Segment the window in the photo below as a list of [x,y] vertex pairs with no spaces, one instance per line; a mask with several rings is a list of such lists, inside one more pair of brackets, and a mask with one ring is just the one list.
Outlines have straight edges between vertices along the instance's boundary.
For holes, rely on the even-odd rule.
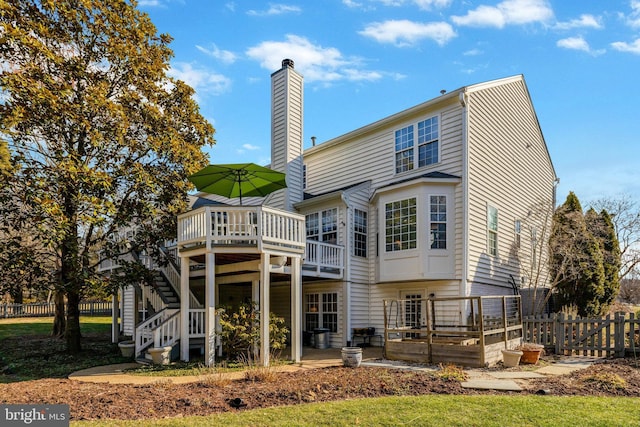
[[367,257],[367,212],[355,208],[354,213],[354,238],[353,255],[360,257]]
[[387,252],[415,249],[417,246],[417,233],[416,198],[403,200],[385,204],[385,247]]
[[419,159],[418,166],[421,167],[433,164],[438,162],[438,117],[433,117],[418,123],[418,145]]
[[488,232],[488,251],[490,255],[494,256],[498,256],[498,210],[492,206],[488,206],[487,224]]
[[520,249],[521,245],[521,221],[519,220],[515,220],[514,225],[514,241],[516,248]]
[[338,320],[338,310],[337,293],[323,293],[322,296],[323,303],[322,304],[322,327],[328,329],[332,332],[337,332]]
[[333,332],[337,332],[338,328],[338,293],[312,293],[306,294],[305,307],[305,330],[312,331],[317,328],[326,328]]
[[317,213],[314,213],[306,215],[305,225],[306,223],[306,237],[308,240],[312,240],[319,241],[319,220],[318,222],[319,214]]
[[430,196],[430,245],[431,249],[446,249],[446,242],[447,238],[446,233],[447,225],[446,196]]
[[413,150],[414,152],[413,129],[413,125],[395,131],[396,172],[398,173],[414,169],[413,162],[414,157]]
[[322,211],[322,241],[324,242],[336,244],[337,242],[337,208],[328,210]]
[[337,243],[337,208],[334,208],[316,213],[306,215],[306,236],[308,240],[312,240],[325,242],[335,244]]
[[305,315],[305,327],[307,331],[313,331],[313,329],[320,327],[319,316],[320,309],[319,300],[319,294],[306,294]]
[[439,160],[439,120],[437,115],[417,123],[417,148],[414,143],[414,125],[410,125],[404,128],[395,131],[395,157],[396,173],[412,170],[416,167],[414,159],[417,157],[418,161],[417,167],[422,167],[437,163]]

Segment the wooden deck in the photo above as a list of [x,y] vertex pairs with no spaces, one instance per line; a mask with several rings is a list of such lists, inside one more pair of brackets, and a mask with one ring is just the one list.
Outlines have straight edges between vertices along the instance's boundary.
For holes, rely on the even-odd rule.
[[[451,363],[464,366],[475,367],[491,366],[502,360],[502,349],[513,349],[521,343],[522,335],[522,321],[519,296],[491,297],[433,298],[421,300],[401,300],[385,301],[385,341],[384,354],[386,359],[430,363]],[[390,324],[389,319],[398,319],[405,320],[411,318],[411,310],[415,311],[417,306],[427,310],[427,325],[422,326],[408,325],[404,323],[400,325]],[[469,315],[466,322],[460,322],[457,315],[452,315],[454,307],[469,307]]]

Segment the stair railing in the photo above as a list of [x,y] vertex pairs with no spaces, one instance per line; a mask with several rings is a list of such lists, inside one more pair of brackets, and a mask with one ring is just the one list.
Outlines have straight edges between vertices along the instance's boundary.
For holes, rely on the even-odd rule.
[[173,346],[180,338],[180,312],[177,311],[165,319],[154,331],[154,347],[162,347]]
[[138,325],[135,330],[135,357],[137,357],[153,343],[155,338],[155,330],[169,317],[180,312],[176,309],[164,309]]
[[[154,266],[164,274],[176,294],[181,298],[180,274],[174,260],[168,255],[166,249],[158,246],[159,252],[165,261],[164,265],[160,265]],[[202,308],[202,304],[197,299],[193,293],[189,289],[189,308]]]

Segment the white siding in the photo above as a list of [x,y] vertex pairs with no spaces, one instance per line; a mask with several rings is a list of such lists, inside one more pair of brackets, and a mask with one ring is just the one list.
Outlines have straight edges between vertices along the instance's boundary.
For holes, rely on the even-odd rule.
[[[462,106],[456,101],[450,101],[444,105],[430,105],[419,111],[414,111],[411,116],[401,117],[383,127],[376,127],[353,138],[341,137],[339,143],[328,143],[326,150],[320,145],[306,151],[304,155],[308,173],[307,192],[314,194],[319,194],[368,180],[370,180],[373,189],[401,180],[436,171],[460,176],[462,172],[461,148],[462,122]],[[433,116],[440,116],[440,146],[441,158],[439,163],[397,174],[395,172],[395,131],[409,125]]]
[[272,75],[272,119],[271,168],[286,173],[287,188],[274,193],[267,199],[266,204],[275,207],[293,210],[293,204],[302,200],[303,196],[302,179],[303,98],[303,83],[302,76],[293,69],[284,65],[283,68]]
[[132,286],[127,286],[122,293],[123,312],[121,315],[121,319],[123,331],[123,335],[128,336],[133,336],[135,329],[136,316],[135,307],[135,288]]
[[[503,84],[471,91],[468,98],[469,114],[469,169],[468,173],[469,189],[469,294],[474,295],[511,293],[511,287],[508,281],[511,275],[517,280],[522,276],[523,266],[528,260],[523,250],[514,247],[514,221],[526,219],[533,206],[543,200],[551,201],[555,175],[524,81],[520,78]],[[498,257],[489,256],[487,248],[487,204],[498,208]],[[523,244],[528,243],[528,231],[523,230]]]

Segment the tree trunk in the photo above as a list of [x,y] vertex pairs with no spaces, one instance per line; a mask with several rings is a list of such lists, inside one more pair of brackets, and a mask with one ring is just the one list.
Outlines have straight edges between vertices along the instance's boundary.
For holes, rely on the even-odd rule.
[[64,293],[60,291],[56,291],[54,295],[54,305],[55,309],[52,335],[56,337],[61,338],[65,335],[66,328],[65,305],[64,297]]
[[80,298],[80,294],[77,292],[69,290],[67,293],[67,318],[65,334],[67,350],[70,354],[78,354],[81,350],[80,312],[79,309]]

